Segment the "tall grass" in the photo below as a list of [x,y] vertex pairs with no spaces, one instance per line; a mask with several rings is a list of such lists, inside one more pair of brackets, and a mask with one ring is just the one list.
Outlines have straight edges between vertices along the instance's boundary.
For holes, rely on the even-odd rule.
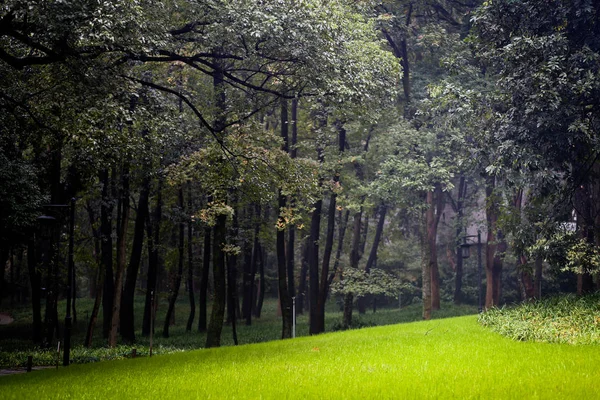
[[518,342],[503,337],[479,325],[475,316],[467,316],[332,333],[281,341],[215,349],[204,349],[162,356],[79,365],[0,378],[0,396],[4,399],[49,399],[62,398],[95,399],[118,398],[145,399],[247,399],[555,399],[598,399],[598,384],[600,377],[600,347]]
[[530,302],[511,307],[492,309],[481,315],[479,319],[482,324],[492,330],[515,340],[556,343],[579,344],[600,344],[600,293],[581,297],[573,295],[565,295],[552,297],[537,301]]

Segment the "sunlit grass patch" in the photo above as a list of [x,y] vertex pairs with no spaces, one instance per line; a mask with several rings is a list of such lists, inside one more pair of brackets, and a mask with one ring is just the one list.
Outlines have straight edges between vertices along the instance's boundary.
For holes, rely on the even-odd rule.
[[149,358],[140,358],[74,366],[0,378],[0,392],[3,398],[193,398],[298,398],[331,399],[407,398],[444,399],[495,398],[558,398],[589,399],[597,397],[597,383],[600,376],[600,347],[517,342],[503,337],[479,325],[475,315],[333,333],[289,340],[215,349],[206,349]]

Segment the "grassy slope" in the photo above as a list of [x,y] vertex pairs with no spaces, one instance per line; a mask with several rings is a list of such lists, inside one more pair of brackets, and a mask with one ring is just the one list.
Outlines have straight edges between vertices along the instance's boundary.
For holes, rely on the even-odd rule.
[[289,340],[217,349],[203,350],[154,357],[82,365],[0,378],[0,397],[7,398],[225,398],[456,398],[562,398],[587,399],[598,398],[598,382],[600,378],[600,347],[518,342],[505,338],[478,325],[476,315],[342,332]]
[[[33,365],[51,365],[56,362],[56,347],[48,351],[37,350],[31,340],[31,312],[29,308],[21,307],[10,312],[15,318],[15,323],[8,325],[0,326],[0,368],[24,367],[28,356],[33,354]],[[86,326],[86,312],[91,311],[92,303],[90,299],[78,299],[79,323],[74,327],[73,334],[71,359],[78,364],[93,359],[119,358],[131,353],[131,348],[136,347],[138,355],[148,355],[149,338],[141,336],[141,316],[143,312],[144,297],[138,296],[136,300],[136,312],[137,338],[134,346],[123,346],[113,349],[108,349],[101,333],[102,325],[101,320],[97,323],[94,338],[94,349],[90,350],[82,347]],[[176,325],[170,328],[170,339],[163,338],[161,334],[167,305],[162,302],[158,311],[156,329],[154,339],[154,353],[166,353],[181,350],[197,349],[203,347],[207,336],[197,332],[195,323],[191,332],[185,332],[185,324],[189,311],[188,299],[181,295],[176,310]],[[238,336],[240,344],[256,343],[281,339],[281,317],[277,315],[277,299],[265,299],[262,318],[253,320],[251,326],[246,326],[243,321],[238,321]],[[384,325],[422,320],[422,306],[417,302],[400,310],[391,308],[379,309],[375,314],[370,311],[360,317],[356,311],[354,317],[363,325]],[[443,304],[442,310],[433,312],[434,318],[474,314],[477,309],[471,306],[456,306],[452,304]],[[326,316],[326,331],[332,331],[335,325],[339,325],[343,315],[334,301],[327,303],[328,308]],[[308,314],[298,316],[297,336],[308,336]],[[233,345],[231,327],[227,325],[223,328],[222,345]],[[64,302],[59,302],[60,323],[64,320]]]

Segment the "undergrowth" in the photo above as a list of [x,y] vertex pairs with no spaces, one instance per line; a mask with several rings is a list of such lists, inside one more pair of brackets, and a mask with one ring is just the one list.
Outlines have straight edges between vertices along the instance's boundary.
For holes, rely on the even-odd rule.
[[600,344],[600,293],[580,297],[573,295],[562,295],[525,303],[512,307],[494,308],[479,316],[479,322],[492,330],[515,340],[555,343],[578,344]]

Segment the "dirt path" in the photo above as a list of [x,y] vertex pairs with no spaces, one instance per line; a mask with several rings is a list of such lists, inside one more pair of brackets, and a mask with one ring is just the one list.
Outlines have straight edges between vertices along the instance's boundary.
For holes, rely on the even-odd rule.
[[8,314],[6,313],[0,313],[0,325],[7,325],[13,322],[14,320],[14,318]]

